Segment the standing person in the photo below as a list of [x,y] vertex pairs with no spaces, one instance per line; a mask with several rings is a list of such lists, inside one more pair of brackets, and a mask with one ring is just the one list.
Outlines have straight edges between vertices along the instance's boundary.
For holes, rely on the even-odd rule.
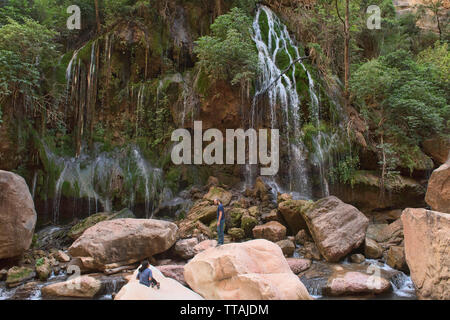
[[218,205],[217,210],[217,222],[218,242],[218,246],[222,245],[224,242],[224,233],[225,215],[224,208],[221,201],[218,199],[214,199],[214,205]]
[[153,278],[152,273],[149,262],[146,260],[144,260],[141,265],[141,266],[137,275],[137,279],[139,279],[139,283],[144,285],[148,287],[152,286],[153,288],[156,284],[158,290],[159,288],[160,290],[160,283],[159,283]]

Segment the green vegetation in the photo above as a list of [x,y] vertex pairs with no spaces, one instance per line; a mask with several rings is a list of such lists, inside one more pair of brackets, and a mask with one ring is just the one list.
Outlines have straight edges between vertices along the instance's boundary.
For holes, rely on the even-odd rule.
[[18,283],[27,279],[28,279],[32,278],[35,273],[34,273],[33,269],[26,267],[22,267],[14,266],[8,271],[8,275],[6,281],[7,284],[11,284]]
[[332,183],[338,182],[346,184],[354,185],[355,181],[355,177],[358,169],[359,163],[359,158],[356,154],[355,156],[348,155],[337,163],[338,164],[330,169],[330,177]]
[[25,97],[34,100],[36,104],[44,103],[43,98],[47,90],[52,90],[51,78],[47,74],[49,67],[52,66],[59,53],[53,39],[56,35],[56,33],[35,21],[24,17],[23,24],[9,18],[7,23],[0,27],[0,103],[10,98],[15,102],[18,102]]
[[377,124],[375,133],[380,139],[379,149],[389,150],[390,155],[400,154],[401,147],[419,145],[424,139],[437,134],[444,134],[448,128],[446,124],[450,119],[450,109],[448,91],[448,83],[443,81],[442,77],[449,77],[441,72],[448,66],[433,63],[436,59],[435,54],[441,54],[441,60],[448,60],[450,55],[449,50],[443,51],[437,43],[435,49],[427,49],[418,61],[408,52],[401,49],[362,64],[354,73],[351,81],[351,85],[355,103],[367,122]]
[[[130,152],[126,146],[137,145],[146,158],[164,169],[166,185],[174,192],[191,184],[205,180],[211,173],[207,167],[174,167],[170,161],[170,134],[178,124],[180,106],[191,103],[192,107],[185,113],[186,126],[201,109],[202,98],[211,94],[223,94],[209,89],[215,84],[226,82],[251,94],[258,74],[258,56],[252,37],[252,22],[258,1],[250,0],[216,1],[118,0],[103,1],[81,0],[6,0],[0,7],[0,125],[7,121],[9,145],[18,147],[7,151],[21,161],[13,169],[29,181],[37,171],[36,194],[40,200],[55,193],[55,183],[62,169],[47,155],[49,151],[57,157],[75,156],[78,142],[83,141],[83,152],[88,156],[101,152]],[[425,7],[417,14],[397,15],[391,0],[375,0],[370,2],[381,7],[381,29],[371,30],[367,28],[367,1],[351,0],[350,5],[350,88],[349,103],[362,117],[368,130],[362,133],[369,148],[378,154],[377,161],[384,180],[395,179],[403,169],[427,171],[433,164],[420,148],[424,140],[433,136],[449,136],[450,120],[450,64],[448,23],[442,19],[438,34],[417,28],[417,20],[426,13]],[[350,132],[355,128],[338,128],[336,119],[342,119],[348,110],[340,107],[339,78],[344,79],[344,36],[342,22],[335,8],[343,15],[345,1],[319,0],[309,9],[280,6],[278,14],[298,41],[300,56],[311,55],[303,64],[315,80],[317,96],[320,100],[319,111],[310,103],[308,78],[300,64],[296,65],[294,76],[300,101],[302,136],[288,139],[301,139],[309,151],[308,160],[317,164],[319,146],[326,151],[324,162],[333,182],[354,184],[360,157],[341,132]],[[91,53],[94,45],[99,60],[94,73],[98,86],[91,90],[96,99],[92,107],[74,100],[84,99],[91,68]],[[79,73],[75,97],[66,96],[66,69],[75,51],[80,64],[70,71]],[[80,7],[82,14],[82,30],[67,30],[67,7],[74,4]],[[123,181],[125,190],[136,190],[140,202],[146,186],[134,173]],[[282,71],[289,66],[288,53],[293,54],[294,47],[288,46],[287,51],[281,50],[276,54],[276,64]],[[81,186],[65,182],[62,186],[62,196],[77,197]],[[109,193],[115,204],[125,205],[105,181],[99,181],[100,192]],[[258,22],[267,44],[268,19],[263,11]],[[435,7],[428,7],[428,14],[437,12]],[[130,164],[130,170],[137,173],[136,164]],[[238,175],[229,173],[230,181]],[[336,93],[336,103],[330,93]]]
[[[419,148],[424,139],[432,136],[449,134],[450,115],[449,110],[449,43],[448,20],[440,19],[440,34],[420,29],[416,23],[425,15],[435,15],[437,9],[429,7],[427,12],[424,7],[415,14],[396,15],[396,10],[391,0],[375,0],[369,4],[379,6],[381,10],[381,28],[372,30],[366,27],[369,15],[366,11],[368,4],[366,0],[350,1],[349,29],[350,73],[349,103],[360,113],[369,129],[365,134],[369,148],[376,151],[383,181],[399,174],[398,168],[409,168],[411,172],[416,169],[423,170],[430,164],[430,159],[423,155]],[[342,20],[345,14],[345,1],[319,0],[309,13],[299,8],[290,19],[291,29],[297,29],[297,38],[304,39],[322,76],[327,82],[332,83],[334,74],[344,79],[344,28]],[[343,153],[337,154],[338,161],[330,173],[334,180],[352,183],[355,170],[358,164],[354,154],[347,152],[345,147]],[[311,139],[314,135],[314,128],[308,124],[303,128],[305,144],[312,146]]]
[[257,53],[253,42],[251,38],[251,27],[252,21],[242,9],[234,8],[228,13],[217,17],[213,24],[211,25],[212,35],[199,38],[196,42],[197,46],[194,50],[199,60],[197,64],[198,69],[208,75],[211,80],[224,80],[228,81],[233,85],[240,83],[241,85],[252,81],[257,71]]
[[42,266],[44,263],[45,259],[46,258],[42,257],[38,259],[37,258],[35,265],[37,267]]

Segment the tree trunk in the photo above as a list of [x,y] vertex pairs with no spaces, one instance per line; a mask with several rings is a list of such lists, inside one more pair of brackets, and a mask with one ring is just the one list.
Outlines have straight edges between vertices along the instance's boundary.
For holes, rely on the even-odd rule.
[[101,30],[101,26],[99,12],[98,0],[94,0],[95,8],[96,19],[97,27],[97,31],[99,34]]

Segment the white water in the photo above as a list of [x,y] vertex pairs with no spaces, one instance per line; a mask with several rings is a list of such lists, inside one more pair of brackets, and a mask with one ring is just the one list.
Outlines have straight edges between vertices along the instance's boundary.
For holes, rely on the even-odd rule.
[[382,270],[389,272],[393,272],[397,273],[391,278],[391,283],[393,291],[393,295],[398,297],[405,298],[414,298],[416,297],[414,285],[411,279],[411,277],[400,271],[392,268],[388,265],[384,263],[382,265],[378,260],[370,259],[365,260],[371,265],[377,266]]
[[[287,152],[289,169],[288,186],[289,191],[299,192],[303,197],[312,198],[312,188],[306,162],[306,150],[301,138],[301,130],[302,120],[300,116],[300,100],[297,92],[295,74],[297,66],[301,66],[306,73],[310,83],[309,92],[311,102],[318,110],[318,102],[312,78],[301,61],[291,64],[300,58],[299,50],[290,36],[286,27],[270,9],[264,6],[260,6],[256,14],[253,24],[254,35],[253,39],[258,50],[260,74],[258,81],[257,90],[253,101],[251,117],[251,127],[257,127],[258,103],[263,96],[267,98],[270,109],[270,122],[272,128],[277,128],[284,132],[284,136],[289,145]],[[284,75],[276,64],[276,56],[281,52],[288,56],[291,67]],[[268,34],[264,35],[259,22],[261,14],[266,14],[268,23]],[[281,109],[283,119],[277,119],[277,108]],[[247,174],[247,180],[255,178]],[[263,40],[267,36],[267,43]],[[247,173],[250,171],[247,165]]]
[[63,194],[63,188],[69,189],[73,198],[88,200],[89,212],[98,212],[102,210],[111,212],[122,208],[113,208],[113,200],[115,192],[122,192],[128,199],[128,207],[132,210],[138,199],[142,199],[145,207],[145,214],[148,218],[152,211],[159,203],[160,194],[163,194],[163,184],[162,169],[152,167],[145,159],[137,147],[133,147],[129,150],[119,150],[111,152],[99,152],[94,156],[82,152],[79,157],[65,157],[57,156],[45,147],[47,157],[52,166],[59,168],[60,173],[56,181],[53,197],[53,224],[59,224],[60,205]]

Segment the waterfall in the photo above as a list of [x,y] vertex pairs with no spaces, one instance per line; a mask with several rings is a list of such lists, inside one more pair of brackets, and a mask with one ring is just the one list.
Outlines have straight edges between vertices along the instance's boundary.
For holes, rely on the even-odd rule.
[[309,92],[311,99],[311,108],[314,121],[317,129],[318,129],[317,134],[313,139],[313,141],[316,151],[316,159],[314,159],[319,169],[320,180],[321,188],[323,196],[330,196],[328,182],[326,178],[324,163],[325,161],[325,156],[324,151],[322,147],[322,142],[324,138],[321,130],[320,129],[320,104],[319,99],[316,94],[314,82],[310,74],[303,65],[302,65],[308,77]]
[[[182,107],[177,109],[181,112],[179,112],[179,117],[176,122],[182,127],[190,126],[193,127],[194,118],[194,114],[197,106],[199,102],[197,94],[193,88],[193,81],[191,72],[187,72],[183,75],[178,73],[167,75],[159,81],[157,89],[157,103],[159,102],[160,96],[167,88],[171,83],[176,83],[182,86],[182,91],[178,103]],[[187,123],[187,118],[191,118],[192,123]]]
[[145,83],[141,83],[139,87],[137,98],[136,109],[136,113],[135,136],[138,137],[139,135],[139,124],[142,117],[142,114],[144,109],[145,97]]
[[[151,167],[149,163],[145,160],[137,148],[133,148],[132,153],[139,173],[138,177],[142,177],[143,181],[141,182],[144,186],[144,193],[145,197],[144,201],[145,205],[145,214],[148,219],[150,216],[150,212],[153,212],[154,207],[150,208],[150,202],[156,197],[157,193],[157,184],[161,183],[162,177],[162,170],[158,168]],[[151,183],[155,182],[156,184]]]
[[[45,150],[48,161],[52,166],[58,169],[59,174],[56,178],[53,199],[53,223],[58,224],[60,220],[61,201],[63,197],[76,201],[81,200],[87,201],[89,214],[102,210],[110,212],[121,209],[126,206],[135,211],[137,202],[144,203],[144,214],[148,219],[161,199],[166,200],[167,196],[164,187],[162,170],[151,166],[136,146],[132,146],[127,149],[105,152],[94,152],[95,156],[84,152],[77,157],[65,157],[56,155],[45,146]],[[119,207],[114,208],[114,200],[118,195],[122,200]],[[161,195],[166,195],[163,199]]]
[[[289,190],[299,192],[303,197],[311,198],[312,190],[308,173],[305,152],[305,147],[301,139],[300,99],[297,91],[296,70],[300,65],[306,73],[311,82],[311,77],[300,59],[299,51],[290,36],[286,27],[270,9],[264,6],[259,6],[253,24],[254,35],[253,39],[257,47],[260,72],[256,91],[251,110],[251,127],[256,128],[258,124],[258,104],[264,94],[267,99],[270,110],[270,122],[271,128],[280,128],[289,145],[287,149],[288,177]],[[287,58],[288,66],[292,66],[287,72],[283,73],[284,70],[276,63],[281,57]],[[277,119],[277,111],[278,107],[282,113],[283,119]],[[313,101],[315,94],[313,86],[310,91],[310,97]],[[264,28],[259,21],[264,20]],[[294,60],[299,62],[293,64]]]

